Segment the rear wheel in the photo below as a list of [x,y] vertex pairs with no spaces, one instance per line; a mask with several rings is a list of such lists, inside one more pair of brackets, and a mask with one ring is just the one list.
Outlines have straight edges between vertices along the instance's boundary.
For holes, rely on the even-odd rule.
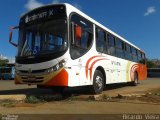
[[134,81],[132,82],[131,83],[132,86],[137,86],[138,84],[138,75],[135,71],[134,76]]
[[104,77],[101,71],[97,70],[96,70],[94,74],[93,80],[93,84],[92,88],[93,86],[92,91],[96,94],[98,94],[102,92],[104,88]]

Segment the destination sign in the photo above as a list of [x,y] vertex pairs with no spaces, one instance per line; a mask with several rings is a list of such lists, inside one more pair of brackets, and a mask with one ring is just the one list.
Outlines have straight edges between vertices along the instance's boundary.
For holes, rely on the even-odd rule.
[[34,22],[42,21],[50,19],[62,19],[66,18],[66,13],[65,6],[63,5],[49,5],[51,6],[47,6],[40,8],[36,9],[26,14],[22,17],[20,21],[20,25],[25,24],[30,24]]

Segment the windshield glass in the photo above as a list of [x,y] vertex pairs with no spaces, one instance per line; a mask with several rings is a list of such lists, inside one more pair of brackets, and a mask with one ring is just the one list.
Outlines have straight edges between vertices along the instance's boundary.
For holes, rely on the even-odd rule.
[[42,54],[48,54],[61,52],[66,50],[67,48],[67,21],[65,20],[54,20],[50,21],[49,21],[38,24],[30,25],[26,27],[21,28],[20,31],[19,45],[18,56],[23,56],[25,57],[30,56],[34,56]]

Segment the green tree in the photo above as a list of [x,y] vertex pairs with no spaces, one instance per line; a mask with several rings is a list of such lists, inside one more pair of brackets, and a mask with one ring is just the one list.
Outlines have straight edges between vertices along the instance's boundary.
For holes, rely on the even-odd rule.
[[6,66],[9,61],[8,59],[2,60],[0,58],[0,66]]
[[147,68],[153,68],[157,67],[155,63],[151,60],[147,59]]

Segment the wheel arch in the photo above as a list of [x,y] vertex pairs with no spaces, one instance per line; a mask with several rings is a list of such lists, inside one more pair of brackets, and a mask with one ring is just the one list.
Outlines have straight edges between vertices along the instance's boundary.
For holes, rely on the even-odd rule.
[[137,75],[138,81],[139,79],[139,75],[137,70],[136,69],[134,73]]

